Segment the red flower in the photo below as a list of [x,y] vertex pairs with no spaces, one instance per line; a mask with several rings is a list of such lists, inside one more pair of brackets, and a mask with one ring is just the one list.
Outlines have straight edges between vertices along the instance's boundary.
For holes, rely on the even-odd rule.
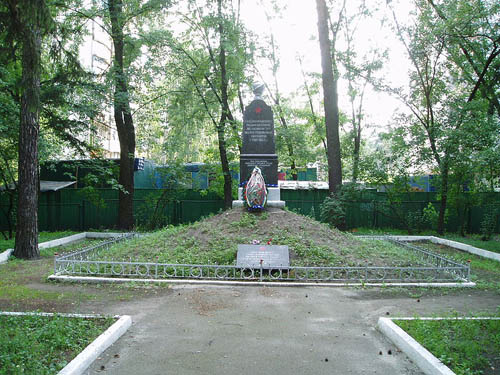
[[261,107],[257,107],[255,110],[256,113],[259,114],[261,113],[262,109]]

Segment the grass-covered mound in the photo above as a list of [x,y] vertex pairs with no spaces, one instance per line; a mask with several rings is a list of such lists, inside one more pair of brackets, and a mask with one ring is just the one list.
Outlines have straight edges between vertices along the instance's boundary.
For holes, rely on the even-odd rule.
[[402,248],[383,241],[364,241],[320,223],[310,218],[280,209],[271,209],[258,213],[249,213],[242,209],[232,209],[192,224],[168,228],[128,241],[117,244],[101,255],[103,260],[129,260],[133,261],[178,264],[218,264],[231,265],[236,263],[237,244],[250,244],[259,240],[261,244],[271,243],[275,245],[289,245],[291,266],[414,266],[420,264],[411,254]]

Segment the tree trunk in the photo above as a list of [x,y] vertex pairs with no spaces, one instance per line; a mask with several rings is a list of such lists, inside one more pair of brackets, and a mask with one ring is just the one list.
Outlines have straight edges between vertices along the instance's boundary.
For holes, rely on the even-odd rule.
[[337,85],[337,78],[334,77],[333,68],[332,51],[330,51],[330,46],[328,22],[328,11],[326,5],[325,0],[316,0],[318,19],[318,31],[321,54],[322,72],[322,79],[324,99],[326,135],[327,143],[328,171],[329,193],[335,193],[342,184],[342,175],[339,134],[339,115]]
[[27,259],[39,257],[38,240],[38,143],[39,131],[41,50],[42,34],[40,22],[41,10],[38,1],[26,1],[21,9],[24,14],[22,37],[22,91],[19,139],[18,186],[19,191],[18,196],[17,223],[14,256]]
[[355,133],[354,138],[353,160],[352,181],[354,183],[356,183],[359,175],[359,164],[360,156],[361,134],[361,127],[359,123],[356,128],[356,125],[354,128]]
[[122,10],[123,5],[121,0],[109,0],[108,3],[110,18],[112,29],[112,38],[115,51],[113,65],[113,78],[115,87],[113,104],[114,108],[114,115],[120,146],[120,168],[119,183],[124,188],[119,193],[118,226],[119,228],[128,230],[133,228],[134,224],[133,209],[134,183],[135,136],[135,132],[130,107],[127,78],[126,80],[123,61],[124,57],[123,15]]
[[440,192],[441,196],[440,207],[437,226],[437,230],[438,234],[443,235],[444,233],[445,218],[447,202],[448,186],[448,178],[449,170],[448,163],[446,155],[443,159],[443,164],[441,170],[441,190]]
[[230,172],[229,164],[227,156],[227,151],[225,137],[225,132],[226,122],[231,115],[228,100],[228,84],[226,68],[226,58],[224,45],[225,41],[224,34],[224,29],[222,17],[222,0],[218,0],[218,13],[219,21],[218,28],[220,41],[219,62],[221,77],[221,102],[222,100],[221,117],[217,129],[219,150],[223,175],[224,177],[224,206],[227,210],[232,207],[232,178]]

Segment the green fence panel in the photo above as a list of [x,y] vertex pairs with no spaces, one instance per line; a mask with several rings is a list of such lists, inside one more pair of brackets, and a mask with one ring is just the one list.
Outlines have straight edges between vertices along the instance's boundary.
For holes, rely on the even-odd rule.
[[40,204],[38,212],[39,230],[44,231],[78,230],[84,230],[81,213],[82,205],[75,203],[71,204]]
[[[40,193],[39,214],[39,229],[48,231],[72,229],[83,230],[115,227],[118,219],[118,191],[111,189],[94,189],[97,197],[82,189],[69,188],[54,192]],[[388,203],[389,194],[368,189],[361,192],[356,201],[348,202],[346,209],[346,224],[349,229],[360,227],[377,228],[395,228],[406,229],[408,220],[422,214],[430,202],[438,213],[439,201],[436,193],[413,192],[390,196],[391,199],[397,198],[397,202]],[[156,210],[161,220],[161,225],[186,223],[196,221],[205,216],[219,212],[223,207],[223,200],[214,194],[193,190],[167,192],[170,200]],[[462,224],[467,232],[479,232],[484,215],[488,212],[488,205],[500,205],[500,193],[471,194],[465,193],[460,199],[468,205],[466,210],[459,211],[450,203],[447,216],[446,229],[450,231],[458,231]],[[328,191],[323,189],[305,189],[295,190],[281,189],[281,198],[290,210],[319,219],[321,204],[328,195]],[[144,225],[151,220],[158,199],[164,190],[152,189],[136,189],[134,195],[134,216],[137,225]],[[0,197],[0,230],[7,230],[7,220],[5,214],[8,207],[8,196],[4,192]],[[430,223],[420,222],[421,229],[430,229]],[[500,223],[497,222],[497,233],[500,229]]]

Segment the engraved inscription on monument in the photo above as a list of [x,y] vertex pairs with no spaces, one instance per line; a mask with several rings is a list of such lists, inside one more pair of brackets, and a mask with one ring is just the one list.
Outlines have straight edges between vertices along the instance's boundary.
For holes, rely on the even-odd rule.
[[288,246],[278,245],[251,245],[242,244],[238,245],[237,260],[237,267],[251,267],[260,268],[262,259],[262,268],[267,269],[281,267],[289,267],[289,253]]
[[246,108],[244,114],[243,134],[242,145],[242,154],[275,154],[274,123],[272,109],[262,100],[254,100]]
[[[264,120],[247,120],[244,125],[243,134],[243,144],[246,146],[244,151],[247,151],[247,153],[251,153],[255,152],[260,151],[263,146],[267,148],[271,151],[272,146],[274,143],[274,132],[272,120],[266,119]],[[249,146],[254,146],[259,149],[252,150],[253,147],[247,147]]]
[[258,166],[261,170],[265,180],[266,184],[277,185],[277,174],[278,162],[275,148],[274,123],[272,109],[261,99],[256,99],[245,108],[242,141],[242,148],[240,158],[240,183],[247,181],[254,167]]

